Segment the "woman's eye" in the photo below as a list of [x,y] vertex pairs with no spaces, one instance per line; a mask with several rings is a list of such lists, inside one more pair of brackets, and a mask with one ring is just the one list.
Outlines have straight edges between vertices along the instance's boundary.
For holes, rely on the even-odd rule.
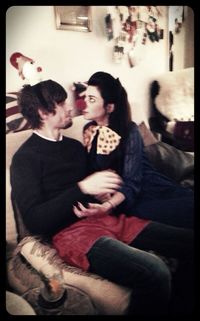
[[90,102],[95,102],[95,99],[91,97],[89,99]]

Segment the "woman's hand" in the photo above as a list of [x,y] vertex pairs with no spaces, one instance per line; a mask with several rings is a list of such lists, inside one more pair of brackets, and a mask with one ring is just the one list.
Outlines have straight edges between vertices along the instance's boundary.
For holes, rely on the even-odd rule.
[[109,193],[104,193],[96,195],[95,196],[95,200],[96,198],[99,202],[103,203],[107,201],[111,198],[113,194]]
[[94,216],[98,214],[99,215],[104,215],[109,214],[112,209],[112,207],[110,203],[106,202],[102,204],[94,203],[88,203],[88,207],[86,208],[82,203],[78,202],[78,206],[73,206],[73,210],[75,215],[80,218],[85,217]]

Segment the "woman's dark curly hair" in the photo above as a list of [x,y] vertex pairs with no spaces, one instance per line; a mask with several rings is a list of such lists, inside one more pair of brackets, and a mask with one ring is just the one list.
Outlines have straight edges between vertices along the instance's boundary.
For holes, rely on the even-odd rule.
[[110,114],[109,121],[109,127],[115,131],[124,138],[128,130],[128,127],[131,121],[131,114],[130,105],[128,101],[127,94],[126,90],[124,88],[118,78],[116,79],[108,73],[104,72],[97,72],[92,75],[88,81],[88,85],[97,87],[99,90],[104,101],[105,106],[110,103],[114,103],[115,107],[114,111]]
[[55,81],[51,80],[46,80],[32,86],[28,85],[25,85],[19,94],[18,99],[18,103],[20,110],[22,114],[28,121],[32,129],[41,128],[42,124],[42,120],[38,112],[39,109],[47,113],[55,113],[55,104],[63,103],[67,97],[67,93],[63,87]]

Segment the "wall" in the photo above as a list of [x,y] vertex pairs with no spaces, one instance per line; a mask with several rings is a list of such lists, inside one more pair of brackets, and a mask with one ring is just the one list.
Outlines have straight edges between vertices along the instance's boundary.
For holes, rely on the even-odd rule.
[[173,34],[173,69],[174,71],[183,69],[185,68],[194,67],[194,13],[192,8],[187,6],[184,6],[184,19],[182,23],[180,30],[177,34],[174,30],[175,25],[174,22],[176,16],[175,15],[176,11],[175,10],[176,6],[170,6],[170,10],[169,11],[172,21],[170,24],[170,29],[172,30]]
[[[74,81],[84,81],[88,79],[92,73],[100,70],[110,72],[114,77],[119,77],[122,83],[128,92],[128,96],[132,109],[132,116],[137,123],[143,120],[147,122],[150,114],[149,91],[150,82],[159,74],[168,70],[168,54],[167,7],[163,7],[164,14],[160,19],[161,26],[164,30],[164,39],[153,43],[149,40],[144,47],[145,58],[140,64],[130,69],[127,58],[120,64],[115,64],[112,59],[113,47],[113,41],[107,41],[104,20],[107,10],[107,6],[92,6],[92,17],[93,29],[90,33],[61,30],[56,30],[55,23],[54,10],[53,6],[13,6],[8,9],[6,17],[6,91],[19,90],[24,83],[19,77],[17,71],[10,63],[9,59],[12,53],[16,52],[20,52],[29,57],[34,59],[43,69],[43,80],[50,78],[58,82],[68,90],[70,89]],[[69,99],[73,104],[73,99],[70,91],[70,95]]]

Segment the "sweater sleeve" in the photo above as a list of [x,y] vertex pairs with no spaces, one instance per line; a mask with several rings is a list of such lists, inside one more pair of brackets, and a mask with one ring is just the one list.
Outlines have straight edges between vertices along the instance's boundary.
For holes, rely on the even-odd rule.
[[136,124],[132,122],[130,129],[125,145],[125,150],[122,173],[122,176],[124,183],[119,191],[124,194],[126,199],[123,204],[126,210],[130,209],[134,204],[141,189],[142,180],[143,162],[143,141]]
[[70,187],[59,193],[58,192],[54,198],[46,199],[41,182],[42,172],[42,165],[40,160],[35,153],[27,153],[23,152],[14,155],[11,167],[11,177],[12,195],[18,206],[25,224],[31,233],[45,235],[52,235],[60,229],[71,224],[77,220],[76,216],[73,214],[72,207],[78,200],[82,201],[85,199],[85,195],[81,191],[76,183],[70,185]]

